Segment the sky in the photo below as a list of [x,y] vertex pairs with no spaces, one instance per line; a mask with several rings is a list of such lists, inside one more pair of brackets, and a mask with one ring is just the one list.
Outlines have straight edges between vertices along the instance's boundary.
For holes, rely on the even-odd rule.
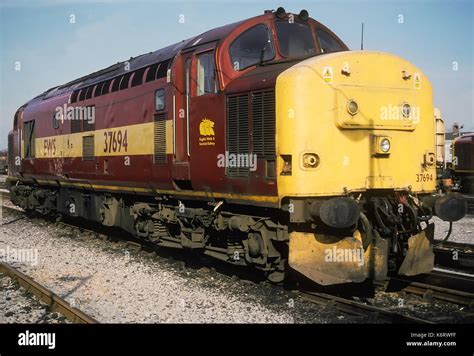
[[440,108],[448,132],[454,122],[463,123],[465,131],[474,131],[474,73],[473,69],[474,15],[473,0],[359,1],[355,0],[311,1],[254,1],[241,0],[191,1],[69,0],[0,0],[0,148],[7,147],[7,134],[11,130],[15,111],[30,99],[48,89],[115,63],[197,35],[209,29],[258,15],[266,9],[275,9],[281,5],[289,12],[298,13],[302,8],[307,9],[310,15],[330,28],[352,49],[360,49],[361,22],[364,22],[364,49],[389,52],[409,60],[421,69],[433,85],[435,106]]

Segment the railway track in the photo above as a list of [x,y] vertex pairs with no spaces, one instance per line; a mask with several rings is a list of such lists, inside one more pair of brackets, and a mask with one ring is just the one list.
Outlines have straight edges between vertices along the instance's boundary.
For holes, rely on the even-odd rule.
[[[374,282],[374,285],[383,287],[386,292],[404,292],[420,296],[427,300],[437,299],[447,302],[469,307],[474,309],[474,277],[445,271],[435,270],[431,274],[413,279],[407,278],[391,277],[390,280],[382,282]],[[434,324],[435,322],[429,320],[416,317],[359,302],[348,298],[344,298],[330,294],[313,292],[301,291],[300,294],[305,300],[326,306],[330,306],[342,312],[352,315],[363,316],[367,317],[367,322],[373,322],[380,320],[387,322],[394,323]]]
[[80,323],[91,324],[98,323],[97,321],[80,310],[72,306],[66,301],[45,287],[41,285],[28,276],[24,274],[10,265],[0,261],[0,273],[4,274],[16,281],[29,292],[37,296],[41,300],[48,305],[51,311],[60,313],[73,323]]
[[411,316],[370,305],[345,298],[340,297],[329,294],[313,292],[300,292],[300,294],[305,300],[325,306],[330,306],[338,310],[347,314],[367,317],[367,322],[374,322],[378,320],[385,321],[390,323],[431,324],[436,324],[434,322],[424,319]]
[[441,244],[434,247],[435,259],[435,264],[440,266],[453,268],[461,270],[474,271],[474,245],[470,244],[460,243],[450,241],[446,241]]
[[[41,300],[48,305],[51,311],[60,313],[73,323],[82,323],[89,324],[98,323],[98,321],[76,308],[72,306],[65,300],[50,290],[35,281],[12,266],[3,262],[0,262],[0,272],[15,280],[24,288],[29,292],[36,296]],[[9,195],[8,191],[0,190],[1,199],[9,199]],[[2,206],[3,209],[15,210],[23,212],[24,209],[7,206]]]
[[[372,282],[376,286],[383,287],[386,292],[403,292],[420,296],[427,300],[431,300],[435,299],[463,306],[470,308],[474,308],[474,276],[447,271],[435,270],[430,275],[417,276],[416,278],[392,277],[388,281],[378,282]],[[357,301],[337,296],[331,294],[302,291],[299,294],[306,300],[326,306],[329,305],[342,312],[352,315],[363,316],[367,317],[367,322],[373,322],[380,320],[392,323],[416,323],[433,324],[434,322],[429,320],[411,316],[405,314],[370,305]]]
[[401,291],[423,297],[426,300],[437,299],[447,302],[474,308],[474,276],[447,271],[434,270],[431,274],[413,277],[391,277],[388,281],[378,282],[374,282],[375,285],[382,286],[387,292],[396,291]]

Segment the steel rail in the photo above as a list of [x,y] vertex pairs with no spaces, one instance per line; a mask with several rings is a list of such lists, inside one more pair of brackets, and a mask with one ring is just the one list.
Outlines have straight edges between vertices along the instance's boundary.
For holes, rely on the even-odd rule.
[[347,314],[361,316],[365,316],[368,318],[368,322],[373,322],[377,320],[382,320],[394,323],[436,324],[435,322],[428,320],[407,315],[381,308],[369,305],[359,302],[325,293],[307,292],[299,292],[303,298],[311,302],[327,306],[331,306]]
[[416,277],[392,276],[386,281],[373,281],[374,285],[382,286],[385,290],[394,288],[398,291],[402,291],[421,296],[427,300],[436,299],[464,306],[474,307],[474,294],[472,291],[474,288],[474,276],[462,275],[452,272],[434,270],[432,273],[424,276]]
[[98,321],[76,308],[71,306],[68,302],[34,280],[7,263],[0,262],[0,272],[15,280],[29,292],[37,296],[41,300],[49,306],[52,311],[57,312],[65,316],[70,321],[73,323],[93,324],[98,323]]

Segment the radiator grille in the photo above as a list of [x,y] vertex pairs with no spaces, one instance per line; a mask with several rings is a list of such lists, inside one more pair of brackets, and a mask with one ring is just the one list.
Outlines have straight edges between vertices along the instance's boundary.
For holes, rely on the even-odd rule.
[[163,164],[167,162],[166,147],[166,118],[165,113],[162,113],[154,116],[154,164]]
[[83,160],[94,160],[94,136],[83,136],[83,147],[82,145],[83,151]]
[[257,155],[260,158],[273,158],[275,155],[275,94],[273,90],[271,91],[258,92],[252,94],[252,111],[253,133],[253,153]]
[[[230,155],[249,154],[249,97],[247,93],[246,95],[231,96],[227,98],[227,121],[226,130],[227,150]],[[244,177],[249,175],[249,167],[231,167],[227,166],[227,175],[237,177]]]

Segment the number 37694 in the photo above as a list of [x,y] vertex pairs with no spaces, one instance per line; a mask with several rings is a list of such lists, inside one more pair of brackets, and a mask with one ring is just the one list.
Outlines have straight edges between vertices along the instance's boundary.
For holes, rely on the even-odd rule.
[[104,152],[108,153],[123,152],[127,152],[128,147],[127,134],[127,130],[116,130],[112,131],[104,131]]
[[416,182],[424,182],[433,181],[433,174],[431,173],[422,173],[420,174],[416,174]]

